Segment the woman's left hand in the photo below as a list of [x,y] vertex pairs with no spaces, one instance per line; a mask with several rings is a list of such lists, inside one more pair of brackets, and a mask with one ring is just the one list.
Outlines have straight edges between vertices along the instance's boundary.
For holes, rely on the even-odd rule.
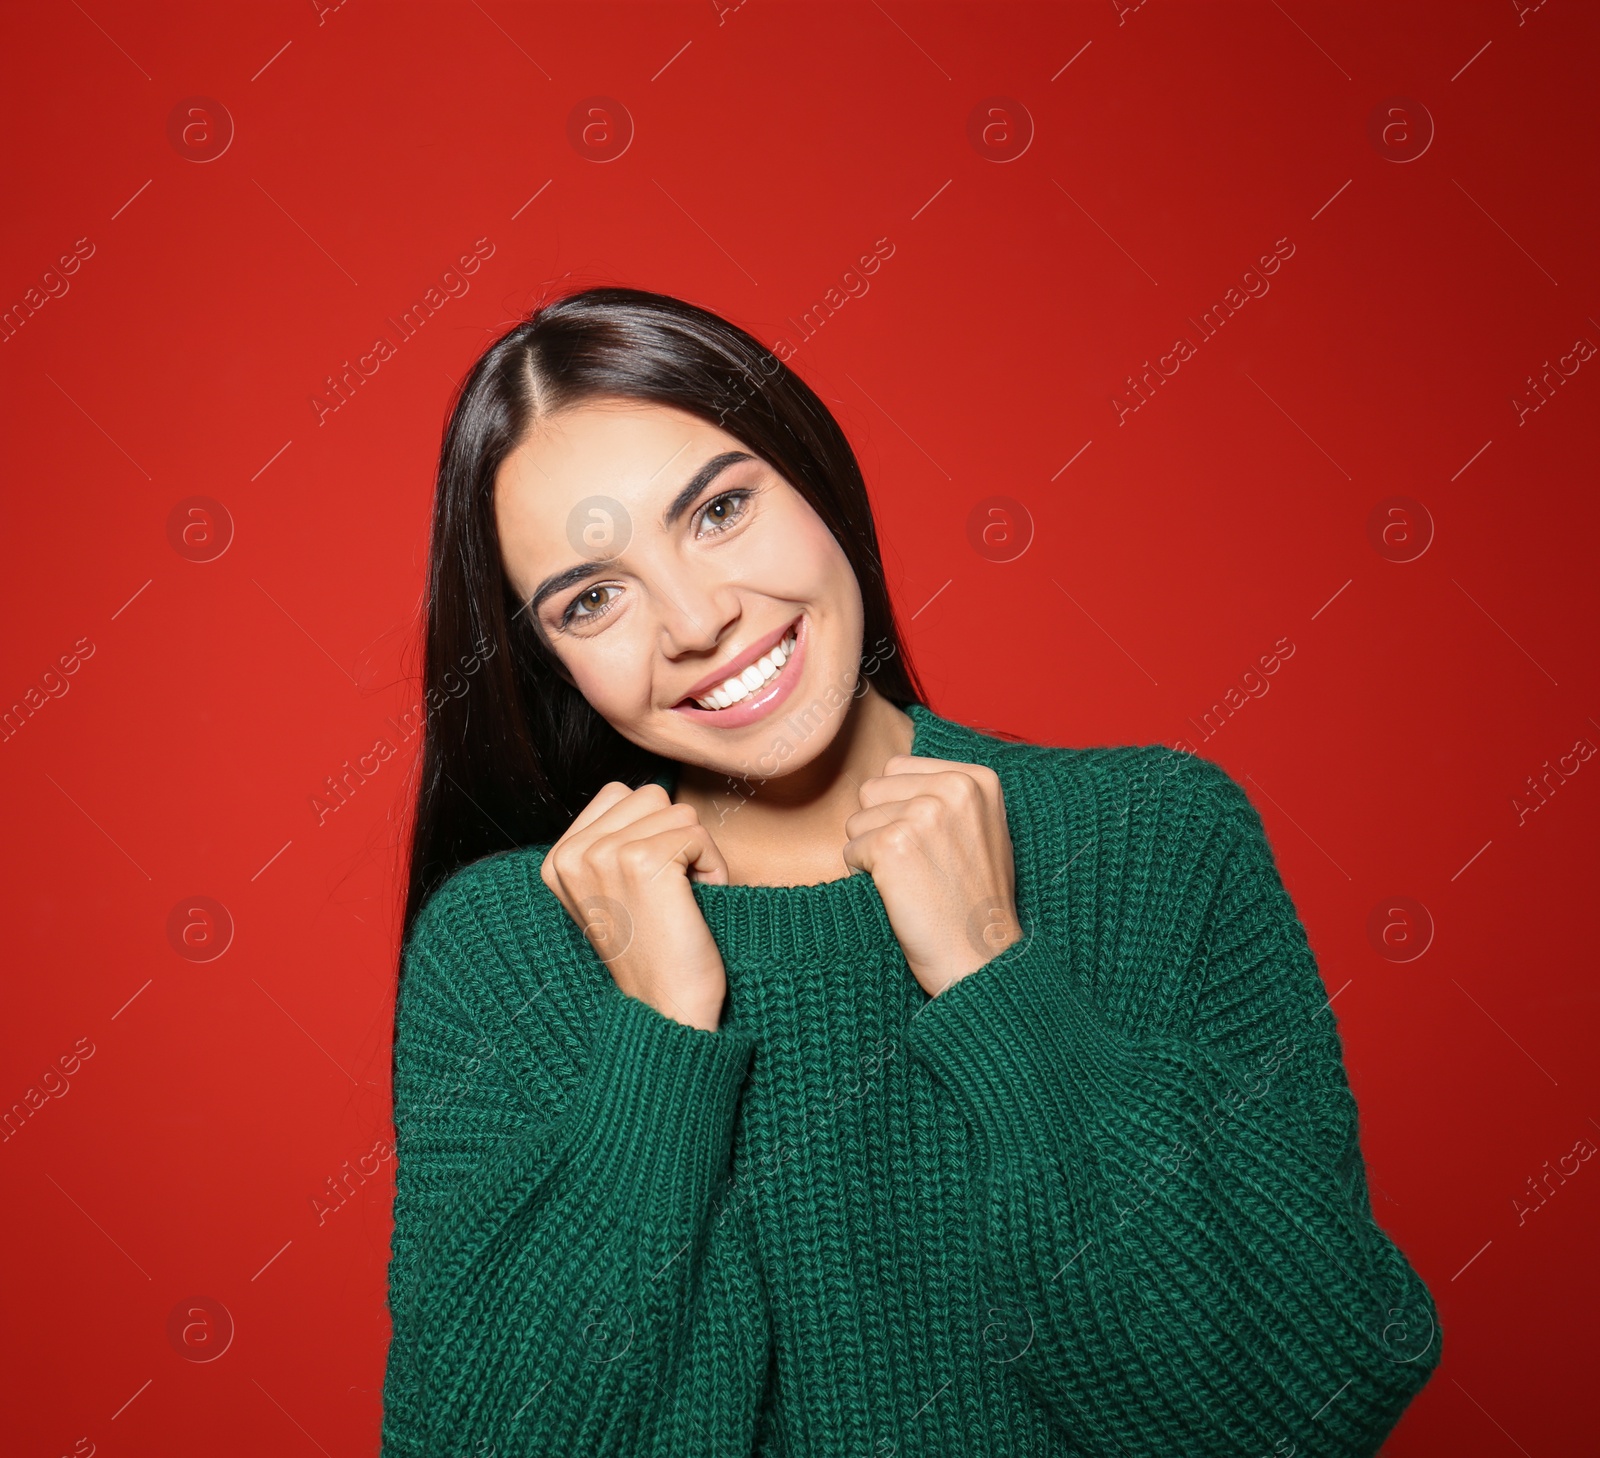
[[914,978],[933,997],[1022,938],[1014,901],[1014,859],[1000,779],[990,766],[902,754],[889,757],[883,775],[866,780],[859,789],[862,808],[846,820],[845,863],[872,874]]

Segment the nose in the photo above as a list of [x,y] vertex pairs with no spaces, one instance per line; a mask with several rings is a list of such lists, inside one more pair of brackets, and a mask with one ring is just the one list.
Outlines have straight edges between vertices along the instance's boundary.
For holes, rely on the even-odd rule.
[[741,613],[737,592],[729,586],[695,581],[683,575],[666,580],[658,580],[651,591],[656,601],[663,653],[673,659],[712,652]]

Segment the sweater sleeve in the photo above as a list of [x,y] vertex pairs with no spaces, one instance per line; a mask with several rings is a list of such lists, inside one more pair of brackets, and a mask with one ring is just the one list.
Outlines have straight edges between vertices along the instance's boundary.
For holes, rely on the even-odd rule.
[[1301,1452],[1341,1458],[1373,1454],[1438,1364],[1442,1339],[1430,1290],[1373,1218],[1335,1015],[1255,809],[1237,784],[1212,765],[1225,849],[1188,977],[1197,984],[1183,1036],[1124,1034],[1071,972],[1065,950],[1043,934],[1026,937],[922,1007],[908,1033],[911,1049],[963,1111],[980,1147],[983,1243],[993,1305],[988,1326],[994,1360],[1007,1362],[1087,1454],[1140,1458]]
[[[526,1065],[506,1047],[549,1000],[536,997],[511,1025],[485,976],[486,939],[455,933],[444,910],[422,917],[408,947],[397,1012],[395,1055],[396,1195],[389,1278],[392,1336],[384,1378],[383,1458],[550,1453],[572,1458],[690,1452],[743,1458],[750,1450],[771,1348],[771,1328],[748,1223],[715,1208],[728,1173],[732,1124],[754,1039],[735,1030],[705,1031],[670,1019],[604,980],[582,1072],[565,1087],[562,1105],[507,1069]],[[572,1049],[572,1023],[553,1014],[540,1047]]]

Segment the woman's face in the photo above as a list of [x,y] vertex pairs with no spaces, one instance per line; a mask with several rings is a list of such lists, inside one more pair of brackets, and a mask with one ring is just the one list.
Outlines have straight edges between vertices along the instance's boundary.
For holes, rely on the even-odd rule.
[[863,638],[863,605],[852,567],[827,527],[784,477],[719,427],[671,407],[632,400],[587,401],[554,416],[507,457],[496,477],[494,503],[505,571],[538,630],[587,701],[626,739],[674,760],[736,775],[786,774],[815,758],[835,736],[856,687]]

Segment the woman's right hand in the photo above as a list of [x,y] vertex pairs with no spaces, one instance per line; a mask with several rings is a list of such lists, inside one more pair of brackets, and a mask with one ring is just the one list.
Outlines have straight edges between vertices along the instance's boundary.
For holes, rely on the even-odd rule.
[[640,999],[676,1021],[713,1031],[718,1027],[727,987],[722,956],[693,896],[689,881],[728,884],[727,863],[692,805],[672,803],[666,788],[654,783],[634,790],[615,780],[604,785],[544,857],[540,875],[594,947],[623,993]]

